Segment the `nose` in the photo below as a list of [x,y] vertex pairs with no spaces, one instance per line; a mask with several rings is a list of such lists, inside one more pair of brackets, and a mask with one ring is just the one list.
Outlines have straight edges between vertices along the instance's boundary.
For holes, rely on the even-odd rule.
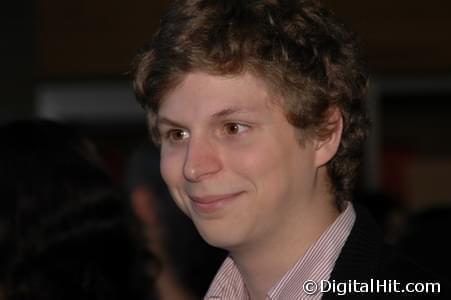
[[222,162],[217,148],[211,143],[207,140],[203,139],[196,139],[195,137],[191,137],[187,150],[183,168],[184,174],[185,179],[192,182],[197,182],[209,177],[219,172],[222,168]]

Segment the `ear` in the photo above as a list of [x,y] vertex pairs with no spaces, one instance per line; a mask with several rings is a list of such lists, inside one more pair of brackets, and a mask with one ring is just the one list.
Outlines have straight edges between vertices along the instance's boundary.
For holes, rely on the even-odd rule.
[[314,142],[315,144],[316,157],[315,161],[316,167],[320,167],[326,164],[333,158],[337,151],[340,144],[343,128],[343,118],[341,112],[337,107],[334,107],[329,110],[324,130],[325,134],[321,134],[315,138]]
[[153,192],[149,188],[145,186],[136,186],[131,192],[130,196],[132,209],[134,213],[141,222],[145,225],[150,226],[154,226],[158,224],[158,219],[157,214],[154,203],[155,201]]

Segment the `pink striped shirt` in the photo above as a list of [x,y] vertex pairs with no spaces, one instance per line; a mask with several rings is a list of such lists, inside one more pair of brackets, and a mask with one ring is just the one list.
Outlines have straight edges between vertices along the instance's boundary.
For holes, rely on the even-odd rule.
[[[305,281],[311,280],[318,283],[322,280],[328,280],[336,261],[347,238],[353,226],[355,219],[355,213],[352,203],[348,202],[346,208],[337,218],[306,251],[306,252],[282,278],[279,282],[268,291],[266,299],[271,300],[305,299],[312,300],[321,299],[322,294],[307,295],[302,288]],[[239,271],[232,258],[228,257],[224,262],[215,277],[204,299],[207,300],[219,299],[224,300],[250,300],[247,292],[244,281]]]

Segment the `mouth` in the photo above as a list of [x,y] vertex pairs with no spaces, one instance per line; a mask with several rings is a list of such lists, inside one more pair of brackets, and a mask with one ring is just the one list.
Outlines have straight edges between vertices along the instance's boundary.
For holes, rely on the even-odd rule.
[[199,197],[197,196],[189,196],[192,202],[193,207],[196,212],[203,214],[207,214],[212,213],[220,209],[234,200],[244,192],[238,192],[236,193],[225,194],[217,195],[211,195]]

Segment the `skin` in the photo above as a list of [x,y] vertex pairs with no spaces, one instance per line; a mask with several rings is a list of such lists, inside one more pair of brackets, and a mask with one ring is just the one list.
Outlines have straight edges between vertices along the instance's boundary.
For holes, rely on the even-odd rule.
[[308,247],[337,217],[338,212],[328,187],[325,165],[335,154],[340,140],[341,128],[341,115],[336,112],[331,114],[336,128],[326,140],[309,139],[300,144],[298,130],[288,122],[280,106],[276,104],[281,102],[277,95],[270,93],[265,83],[248,73],[224,77],[194,71],[186,75],[183,81],[164,98],[158,113],[158,126],[161,137],[161,172],[177,205],[192,219],[203,238],[212,245],[228,250],[241,272],[252,299],[263,299],[266,293],[303,254]]

